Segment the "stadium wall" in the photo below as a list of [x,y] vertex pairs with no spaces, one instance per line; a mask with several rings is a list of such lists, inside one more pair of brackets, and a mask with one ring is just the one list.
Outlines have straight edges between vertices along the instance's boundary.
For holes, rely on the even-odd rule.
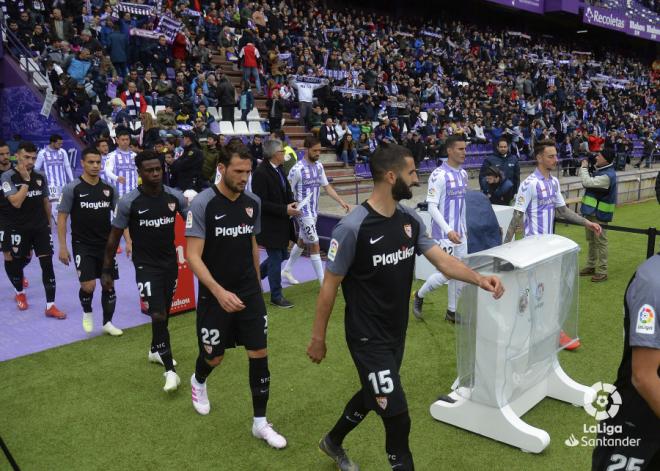
[[54,110],[48,118],[41,115],[43,100],[41,93],[31,84],[25,73],[8,54],[0,57],[0,138],[6,141],[13,140],[13,136],[20,135],[22,139],[31,141],[40,148],[48,146],[50,134],[60,134],[64,139],[63,148],[67,150],[73,168],[78,170],[80,153],[82,149],[82,144],[66,125],[60,122]]

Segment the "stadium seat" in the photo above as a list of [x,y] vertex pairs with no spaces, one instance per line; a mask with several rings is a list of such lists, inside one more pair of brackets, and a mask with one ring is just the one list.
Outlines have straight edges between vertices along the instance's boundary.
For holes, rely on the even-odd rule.
[[231,122],[229,121],[221,121],[220,124],[220,134],[228,136],[230,136],[234,135],[234,130]]
[[419,115],[423,121],[423,122],[427,122],[428,118],[428,113],[425,111],[420,111]]
[[208,110],[212,117],[217,121],[221,120],[220,119],[219,113],[217,108],[215,107],[209,107]]
[[147,112],[154,118],[156,118],[156,114],[154,109],[153,106],[149,105],[148,107],[147,105]]
[[241,119],[241,112],[239,108],[234,108],[234,121],[237,121]]
[[260,115],[258,109],[254,108],[248,113],[247,117],[247,121],[262,121],[263,119]]
[[254,135],[267,134],[264,130],[260,122],[258,121],[249,121],[248,124],[249,133]]
[[247,135],[251,134],[245,121],[236,121],[234,124],[234,133],[237,135]]
[[155,111],[156,115],[159,111],[165,111],[165,109],[166,107],[162,105],[158,105],[155,107]]

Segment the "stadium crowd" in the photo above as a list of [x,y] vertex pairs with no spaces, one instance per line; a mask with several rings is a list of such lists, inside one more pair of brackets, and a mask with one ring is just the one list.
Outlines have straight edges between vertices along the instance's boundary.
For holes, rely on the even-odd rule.
[[[573,45],[555,38],[537,36],[445,18],[435,22],[420,19],[396,20],[385,15],[347,9],[329,10],[308,2],[252,2],[166,1],[161,3],[179,31],[162,30],[148,38],[139,36],[159,26],[157,16],[133,12],[121,2],[85,1],[55,2],[58,9],[45,2],[26,0],[8,4],[8,27],[42,61],[57,97],[56,108],[88,144],[110,136],[110,129],[142,122],[131,138],[138,147],[151,147],[162,138],[168,138],[180,156],[175,138],[184,130],[193,130],[197,141],[205,144],[209,135],[220,131],[208,107],[218,107],[224,120],[234,121],[233,108],[238,107],[244,120],[258,97],[267,97],[269,130],[279,130],[285,111],[299,117],[307,130],[318,132],[325,147],[334,147],[346,164],[368,156],[380,141],[397,141],[415,149],[416,159],[446,157],[443,141],[451,134],[462,133],[474,143],[495,143],[501,135],[510,141],[513,154],[527,155],[536,141],[549,137],[567,143],[561,157],[568,159],[603,139],[629,152],[633,136],[655,143],[660,132],[656,113],[658,73],[640,59],[611,52],[576,51]],[[243,69],[245,79],[240,94],[211,59],[217,52]],[[146,109],[150,105],[167,107],[153,118]],[[155,1],[137,0],[148,9]],[[250,90],[252,78],[258,91]]]

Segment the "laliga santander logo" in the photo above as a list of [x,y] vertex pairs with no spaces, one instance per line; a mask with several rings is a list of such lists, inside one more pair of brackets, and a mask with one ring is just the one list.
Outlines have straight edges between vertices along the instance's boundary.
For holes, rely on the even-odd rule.
[[622,404],[621,396],[614,385],[607,383],[597,382],[590,387],[596,392],[596,399],[592,402],[588,402],[587,396],[585,393],[585,401],[583,407],[586,412],[598,421],[601,421],[608,418],[612,418],[617,414],[621,404]]

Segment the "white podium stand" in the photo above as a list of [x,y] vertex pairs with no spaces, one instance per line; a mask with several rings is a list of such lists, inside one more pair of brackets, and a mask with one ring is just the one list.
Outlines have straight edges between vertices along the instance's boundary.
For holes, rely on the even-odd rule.
[[[491,205],[494,211],[499,225],[502,230],[502,234],[506,234],[511,220],[513,216],[513,207],[498,205]],[[415,271],[415,279],[425,280],[436,271],[432,264],[422,255],[416,256]],[[431,238],[431,224],[432,222],[430,214],[426,211],[418,211],[418,214],[422,219],[427,229],[427,235]]]
[[582,407],[585,401],[591,403],[596,397],[595,391],[574,381],[565,374],[558,361],[560,331],[564,331],[573,338],[577,338],[577,244],[561,236],[546,235],[527,238],[467,256],[464,262],[482,274],[495,274],[501,278],[506,290],[502,299],[495,301],[491,294],[470,285],[463,289],[457,312],[457,345],[458,377],[447,400],[441,399],[430,405],[430,413],[436,419],[514,446],[528,452],[540,453],[550,442],[549,434],[524,422],[520,417],[547,396]]

